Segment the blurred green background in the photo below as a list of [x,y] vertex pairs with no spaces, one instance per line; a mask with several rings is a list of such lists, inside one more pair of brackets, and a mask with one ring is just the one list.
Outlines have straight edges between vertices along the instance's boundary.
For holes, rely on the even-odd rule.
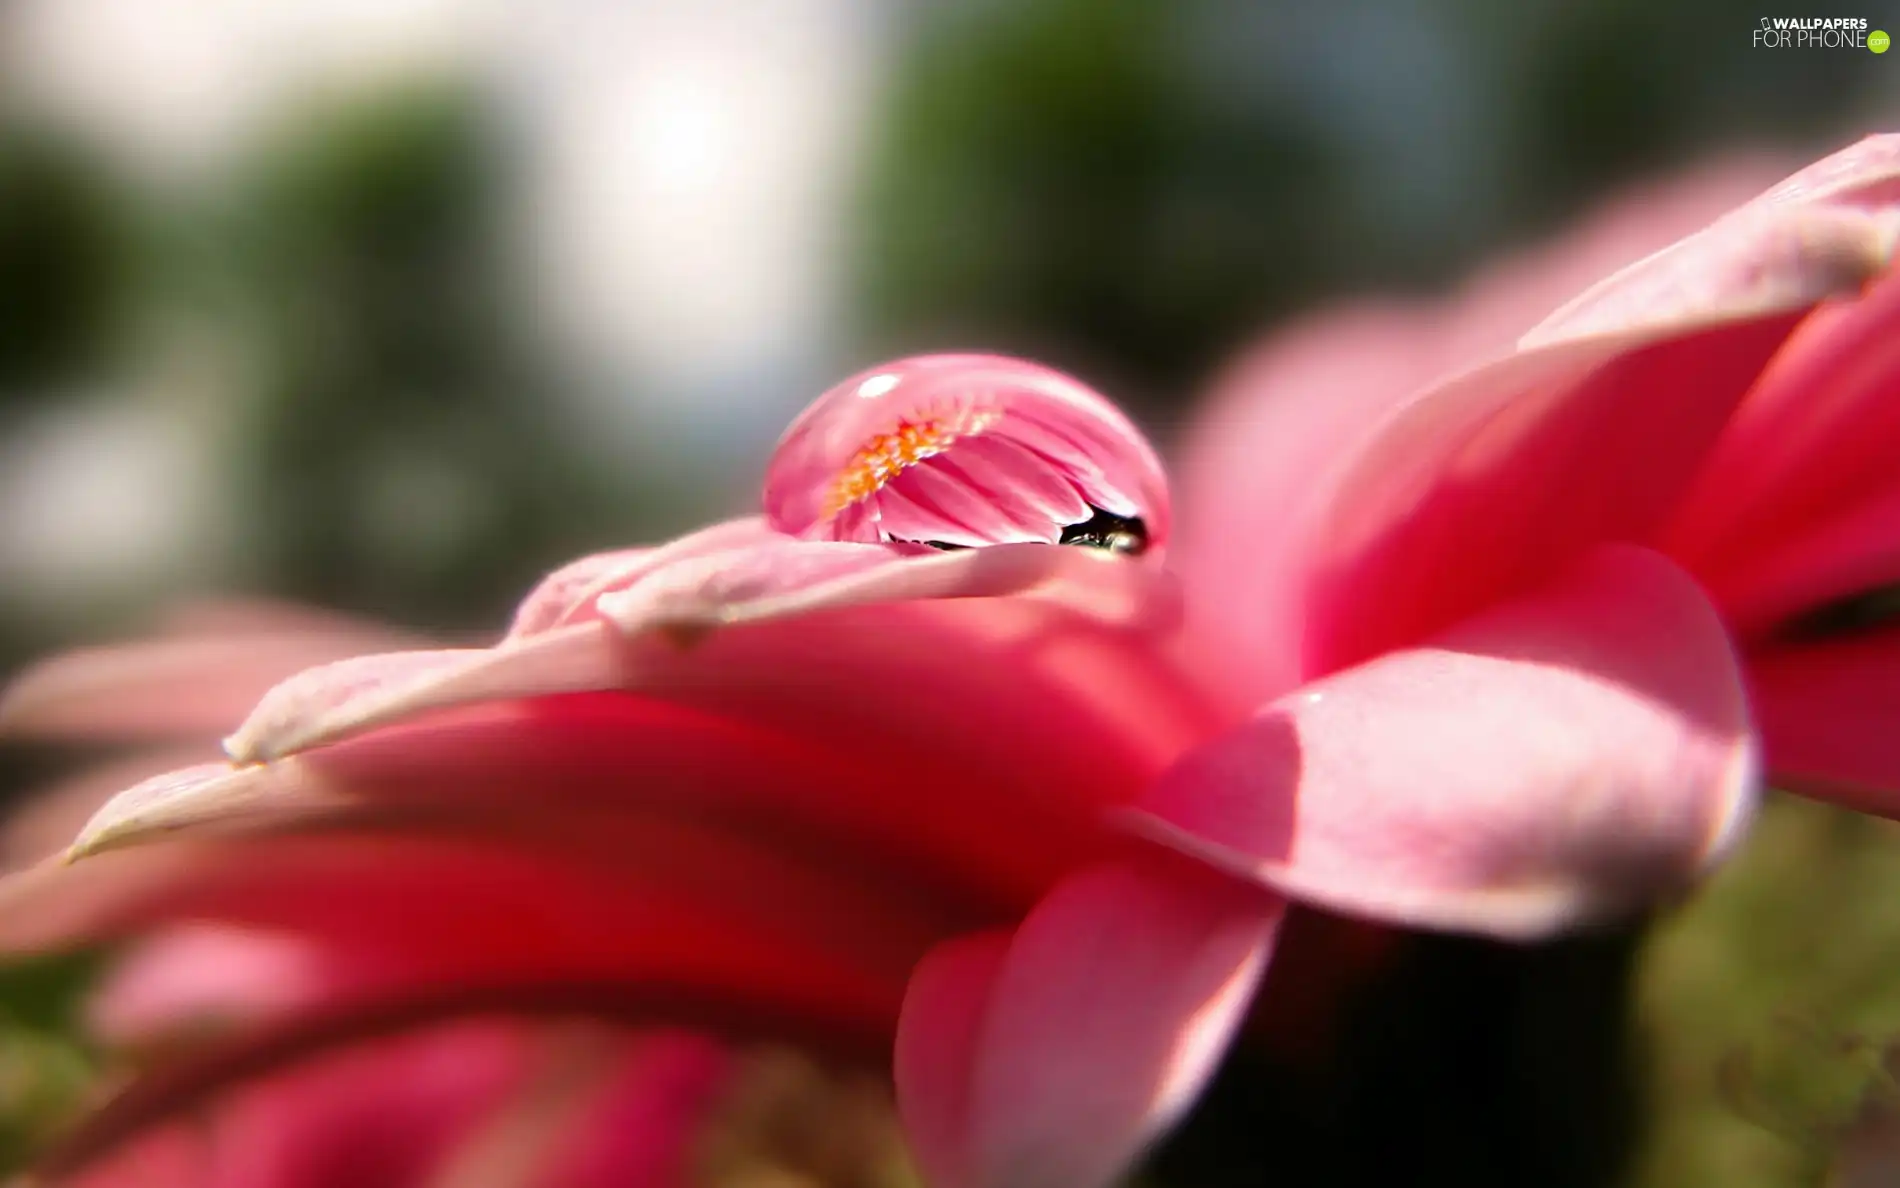
[[[1357,292],[1443,289],[1490,256],[1554,230],[1610,188],[1729,150],[1805,158],[1900,120],[1900,55],[1752,48],[1758,13],[1721,2],[977,0],[945,6],[849,0],[485,3],[480,0],[14,0],[0,8],[0,667],[67,643],[132,630],[158,606],[193,593],[241,591],[300,599],[437,630],[492,626],[542,570],[580,551],[667,535],[748,504],[763,455],[788,415],[836,378],[888,354],[971,345],[1032,354],[1079,373],[1132,408],[1166,445],[1214,368],[1281,318]],[[1900,841],[1890,827],[1791,802],[1776,805],[1741,863],[1653,928],[1530,951],[1416,938],[1374,983],[1339,999],[1340,1042],[1316,1068],[1245,1050],[1153,1173],[1161,1183],[1811,1185],[1880,1157],[1889,1104],[1900,1136],[1900,1096],[1881,1061],[1900,1020]],[[73,970],[20,970],[1,989],[0,1107],[10,1148],[28,1142],[84,1075],[65,1032]],[[42,769],[9,756],[16,791]]]

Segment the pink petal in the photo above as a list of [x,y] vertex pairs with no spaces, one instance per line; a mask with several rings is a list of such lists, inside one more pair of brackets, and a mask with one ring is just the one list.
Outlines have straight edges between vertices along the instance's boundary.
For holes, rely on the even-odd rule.
[[[1575,340],[1515,355],[1428,389],[1386,420],[1327,496],[1322,512],[1299,526],[1307,553],[1305,675],[1323,674],[1444,629],[1502,596],[1543,580],[1580,551],[1605,541],[1650,539],[1679,500],[1736,404],[1793,324],[1792,315],[1724,325],[1644,343],[1640,326],[1614,338]],[[1604,483],[1606,459],[1615,459],[1615,483]]]
[[1862,811],[1900,819],[1900,751],[1900,730],[1895,730],[1894,707],[1900,703],[1900,632],[1889,630],[1869,637],[1770,651],[1751,660],[1750,678],[1769,768],[1778,785],[1845,804]]
[[1658,555],[1627,546],[1607,546],[1541,590],[1459,625],[1427,646],[1391,653],[1282,697],[1249,725],[1192,754],[1161,782],[1147,806],[1166,825],[1155,832],[1182,848],[1321,906],[1405,924],[1530,937],[1629,906],[1692,875],[1736,840],[1756,794],[1756,762],[1739,673],[1722,626],[1692,581]]
[[733,1060],[714,1043],[692,1034],[501,1019],[449,1020],[398,1034],[363,1033],[315,1047],[292,1033],[272,1032],[136,1081],[52,1154],[43,1167],[56,1182],[104,1188],[331,1188],[341,1185],[396,1185],[435,1188],[509,1188],[542,1183],[567,1188],[667,1188],[687,1181],[694,1152],[733,1075]]
[[189,924],[144,939],[115,964],[101,989],[88,1004],[89,1031],[110,1044],[135,1044],[178,1032],[201,1031],[207,1023],[247,1020],[318,1001],[331,987],[329,965],[318,948],[288,937],[234,928]]
[[[71,844],[70,856],[79,857],[192,831],[295,827],[376,807],[453,813],[486,808],[595,816],[604,811],[639,816],[659,810],[797,837],[823,836],[830,844],[885,857],[917,878],[937,878],[979,900],[1014,904],[1035,895],[1063,868],[1101,840],[1089,799],[1042,788],[1038,763],[991,772],[975,765],[910,765],[903,796],[890,795],[890,773],[904,753],[870,745],[842,749],[756,723],[619,693],[488,704],[433,714],[260,767],[207,765],[137,784],[102,807]],[[997,820],[1009,819],[1014,828],[998,832]]]
[[[871,542],[893,539],[969,544],[1058,539],[1062,528],[1089,517],[1073,508],[1078,500],[1143,521],[1150,545],[1161,546],[1170,528],[1167,490],[1158,459],[1132,423],[1102,397],[1068,376],[1023,360],[991,355],[936,355],[898,360],[866,371],[828,390],[784,434],[767,471],[763,504],[768,521],[786,533],[814,539]],[[1009,442],[1015,450],[966,449],[985,440]],[[956,462],[937,475],[938,458]]]
[[[1043,456],[1002,436],[984,435],[961,441],[955,455],[939,455],[933,468],[962,480],[1017,525],[1031,531],[1039,525],[1070,524],[1088,518],[1087,502],[1072,482],[1048,466]],[[1059,534],[1049,534],[1037,537],[1053,543]]]
[[[982,766],[1040,765],[1039,745],[1068,778],[1055,787],[1129,788],[1184,739],[1205,730],[1211,713],[1190,678],[1158,646],[1174,588],[1165,572],[1094,550],[1021,544],[917,557],[880,546],[784,541],[741,553],[680,562],[600,602],[613,624],[576,624],[486,650],[388,657],[306,673],[271,692],[228,745],[240,761],[267,758],[349,737],[438,707],[573,691],[632,688],[830,739],[862,740],[879,747],[938,747],[947,723],[956,722],[960,749]],[[679,643],[682,632],[703,633],[689,649]]]
[[1834,518],[1821,520],[1778,546],[1766,545],[1754,555],[1712,575],[1699,575],[1735,632],[1751,647],[1791,634],[1799,635],[1817,613],[1825,614],[1828,608],[1900,583],[1900,474],[1890,488],[1844,509]]
[[[1884,264],[1884,213],[1865,208],[1868,186],[1809,186],[1791,198],[1761,198],[1691,239],[1620,274],[1526,338],[1526,349],[1390,405],[1368,432],[1297,471],[1308,480],[1275,513],[1276,526],[1249,534],[1246,547],[1275,536],[1273,571],[1290,576],[1290,592],[1270,602],[1268,631],[1299,653],[1297,676],[1311,678],[1440,631],[1511,591],[1542,580],[1579,550],[1604,541],[1655,539],[1752,383],[1807,308],[1834,292],[1855,290]],[[1867,228],[1877,222],[1861,256],[1842,257],[1828,229]],[[1617,483],[1603,484],[1605,459],[1616,460]],[[1284,664],[1265,688],[1288,683]]]
[[896,1039],[893,1065],[898,1104],[912,1156],[933,1183],[949,1188],[975,1182],[967,1162],[970,1120],[970,1097],[981,1034],[996,973],[1007,960],[1012,938],[1006,930],[966,936],[943,943],[925,957],[910,977]]
[[1281,911],[1278,901],[1199,869],[1159,864],[1101,867],[1072,876],[1031,913],[1006,947],[989,938],[965,944],[918,968],[899,1025],[899,1103],[908,1124],[914,1118],[926,1171],[944,1188],[1029,1188],[1057,1184],[1081,1188],[1109,1183],[1184,1112],[1217,1064],[1266,964]]
[[[420,1184],[448,1145],[500,1105],[532,1069],[530,1036],[490,1023],[465,1023],[339,1053],[261,1083],[209,1117],[191,1120],[188,1143],[162,1131],[151,1141],[130,1143],[119,1157],[95,1166],[89,1160],[59,1172],[86,1171],[77,1183],[90,1188],[330,1188],[340,1185]],[[156,1165],[153,1155],[172,1151]],[[56,1182],[74,1182],[63,1173]]]
[[[668,1032],[641,1034],[602,1027],[483,1020],[440,1024],[399,1036],[370,1036],[243,1083],[211,1087],[226,1091],[214,1101],[155,1101],[151,1108],[182,1117],[142,1141],[135,1130],[116,1148],[60,1151],[57,1181],[92,1188],[331,1188],[388,1184],[425,1188],[511,1188],[543,1184],[571,1188],[671,1188],[690,1179],[691,1158],[734,1071],[731,1057],[704,1037]],[[172,1120],[162,1113],[150,1125]]]
[[681,996],[725,1022],[763,1015],[830,1037],[888,1026],[904,976],[926,948],[950,929],[984,922],[934,900],[931,888],[880,879],[874,895],[860,874],[819,868],[812,855],[792,856],[764,843],[652,818],[630,827],[597,822],[587,830],[516,816],[421,835],[349,833],[150,848],[63,867],[37,868],[0,880],[0,945],[19,952],[71,947],[186,920],[281,931],[348,956],[337,989],[376,1002],[401,992],[447,993],[518,984],[601,984]]
[[628,1184],[662,1188],[692,1182],[692,1162],[710,1114],[736,1074],[732,1055],[706,1038],[684,1033],[659,1033],[640,1040],[612,1083],[585,1114],[569,1123],[570,1132],[544,1180],[533,1181],[568,1188],[622,1188]]
[[1794,333],[1737,412],[1675,520],[1667,540],[1670,552],[1721,584],[1745,580],[1739,571],[1756,565],[1764,551],[1787,546],[1800,536],[1897,487],[1893,457],[1900,448],[1900,403],[1891,396],[1900,379],[1900,274],[1878,283],[1864,298],[1821,307]]
[[[1504,261],[1441,304],[1364,303],[1296,324],[1270,337],[1226,373],[1192,427],[1175,473],[1183,489],[1182,536],[1175,553],[1197,604],[1191,609],[1221,642],[1221,654],[1210,658],[1249,705],[1277,696],[1335,661],[1305,662],[1312,603],[1322,595],[1306,588],[1304,575],[1339,562],[1325,515],[1334,502],[1365,499],[1382,479],[1377,463],[1359,468],[1356,459],[1428,382],[1505,350],[1545,311],[1593,281],[1691,232],[1760,191],[1784,171],[1760,160],[1723,161],[1628,191],[1551,245]],[[1563,407],[1505,390],[1491,416],[1560,415]],[[1497,520],[1515,494],[1500,481],[1489,504],[1474,496],[1489,541],[1502,535]],[[1448,485],[1498,465],[1475,448],[1461,468],[1433,456],[1418,459],[1425,468],[1449,465]],[[1570,499],[1561,479],[1545,505],[1598,504],[1601,498]],[[1595,471],[1570,476],[1586,490],[1601,486]],[[1596,391],[1562,398],[1610,402],[1615,392]],[[1647,433],[1654,404],[1643,407],[1632,422]],[[1501,424],[1490,432],[1494,449],[1514,431]],[[1399,493],[1387,515],[1395,518],[1407,506]],[[1441,567],[1452,574],[1470,567],[1462,561]]]
[[1301,531],[1340,479],[1355,448],[1377,420],[1438,371],[1441,328],[1424,308],[1364,305],[1299,323],[1257,347],[1216,384],[1214,394],[1192,428],[1177,469],[1183,486],[1182,532],[1174,555],[1191,598],[1190,613],[1221,649],[1206,665],[1231,684],[1234,698],[1248,704],[1280,694],[1305,678],[1299,645],[1306,619],[1300,579],[1315,544]]

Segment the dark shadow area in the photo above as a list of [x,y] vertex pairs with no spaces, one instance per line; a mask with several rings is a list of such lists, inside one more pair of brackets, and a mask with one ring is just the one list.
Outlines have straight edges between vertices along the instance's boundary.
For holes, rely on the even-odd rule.
[[[1294,1055],[1286,1043],[1254,1036],[1237,1044],[1214,1085],[1186,1126],[1156,1154],[1152,1167],[1161,1182],[1227,1188],[1275,1183],[1330,1188],[1387,1188],[1395,1184],[1468,1188],[1589,1188],[1616,1183],[1635,1135],[1636,1093],[1628,1050],[1626,988],[1636,937],[1634,929],[1524,948],[1460,938],[1412,935],[1395,937],[1382,968],[1355,987],[1334,984],[1330,1018],[1302,1014],[1295,1035],[1320,1039],[1319,1048]],[[1327,934],[1338,922],[1295,917],[1270,978],[1326,977]],[[1272,985],[1263,996],[1263,1010],[1290,996]]]

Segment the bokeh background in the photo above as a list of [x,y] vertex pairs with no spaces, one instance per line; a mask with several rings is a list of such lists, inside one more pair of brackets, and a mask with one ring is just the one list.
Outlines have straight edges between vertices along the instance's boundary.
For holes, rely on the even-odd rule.
[[[1643,0],[963,0],[955,4],[822,0],[0,0],[0,671],[59,645],[133,631],[157,609],[193,594],[243,592],[299,599],[442,632],[491,626],[550,564],[589,549],[661,537],[749,504],[764,454],[789,415],[836,378],[893,353],[966,346],[1028,353],[1080,374],[1138,413],[1165,447],[1220,364],[1281,319],[1354,294],[1441,291],[1494,255],[1554,231],[1611,189],[1723,153],[1799,161],[1900,120],[1900,54],[1752,48],[1761,15],[1862,15]],[[1900,1033],[1900,833],[1815,806],[1777,802],[1745,856],[1701,895],[1644,926],[1533,950],[1400,937],[1369,976],[1324,985],[1308,1044],[1245,1043],[1202,1110],[1154,1162],[1156,1184],[1819,1185],[1900,1142],[1900,1096],[1884,1050]],[[69,1023],[86,968],[66,963],[0,973],[0,1146],[14,1159],[57,1121],[89,1076]],[[1351,930],[1316,916],[1298,921],[1293,942],[1325,960],[1356,951]],[[7,753],[0,776],[15,797],[58,757]],[[1267,1010],[1310,1021],[1312,1002],[1268,1002]]]

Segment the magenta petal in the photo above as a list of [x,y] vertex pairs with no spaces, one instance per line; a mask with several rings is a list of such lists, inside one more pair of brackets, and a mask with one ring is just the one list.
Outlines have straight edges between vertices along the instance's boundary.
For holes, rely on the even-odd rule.
[[1249,724],[1192,754],[1161,782],[1148,803],[1164,839],[1299,898],[1400,923],[1528,938],[1629,906],[1694,874],[1737,837],[1755,801],[1757,764],[1737,665],[1721,623],[1691,580],[1657,554],[1627,546],[1607,546],[1534,594],[1465,622],[1427,646],[1391,653],[1282,697]]
[[[943,1188],[1088,1188],[1109,1183],[1187,1109],[1220,1058],[1270,954],[1282,906],[1278,900],[1203,870],[1159,864],[1102,867],[1071,876],[1032,912],[1005,947],[982,937],[925,962],[914,975],[899,1025],[899,1095],[907,1123],[915,1123],[926,1168]],[[950,1132],[961,1117],[960,1144]]]
[[1829,305],[1813,313],[1791,337],[1738,410],[1675,519],[1668,541],[1669,549],[1697,571],[1725,581],[1729,573],[1850,507],[1896,486],[1894,458],[1900,447],[1900,402],[1892,398],[1900,379],[1900,277],[1899,273],[1877,284],[1860,300]]
[[1900,473],[1891,488],[1843,510],[1836,518],[1815,524],[1779,547],[1770,547],[1714,575],[1698,574],[1736,633],[1751,648],[1835,605],[1900,584]]
[[1900,818],[1900,731],[1895,728],[1894,707],[1900,704],[1900,631],[1890,630],[1873,637],[1774,651],[1752,660],[1750,673],[1768,766],[1776,784],[1884,816]]

